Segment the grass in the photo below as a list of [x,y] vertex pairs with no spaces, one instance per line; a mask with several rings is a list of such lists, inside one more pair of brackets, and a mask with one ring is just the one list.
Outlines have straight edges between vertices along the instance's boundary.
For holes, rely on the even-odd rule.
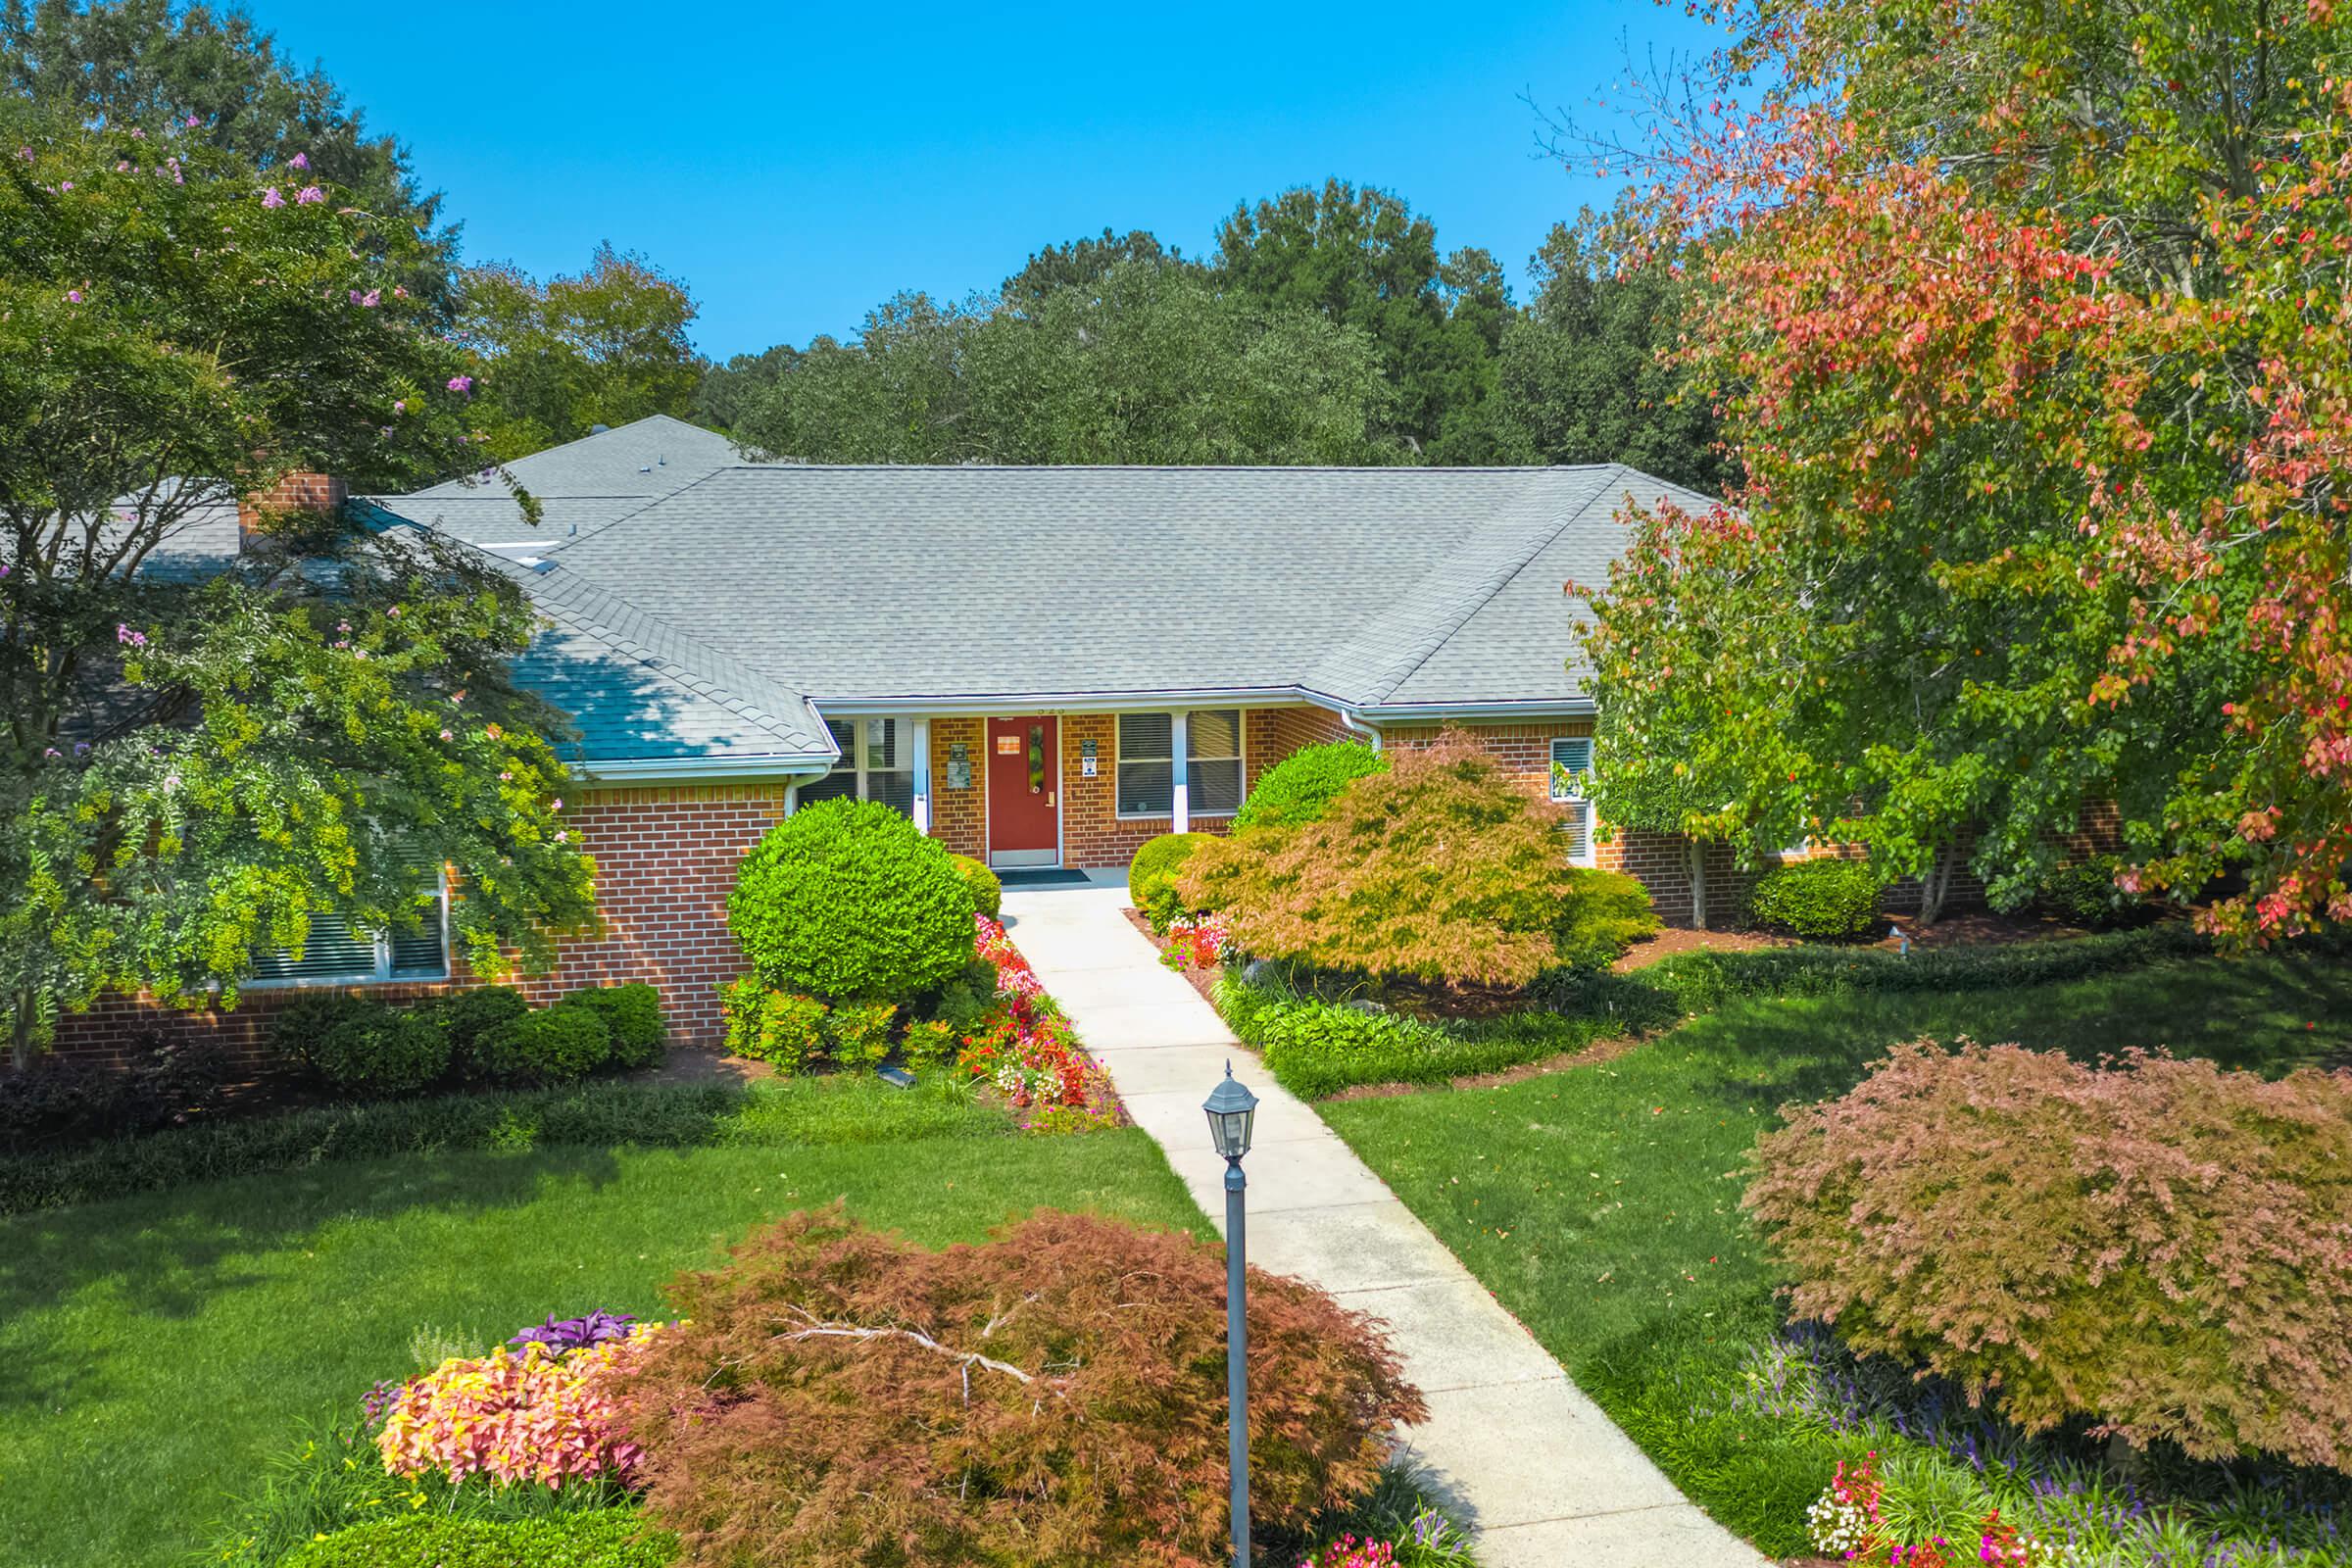
[[1783,1103],[1841,1094],[1891,1042],[1921,1036],[2014,1040],[2089,1058],[2133,1045],[2158,1046],[2267,1073],[2352,1057],[2352,966],[2317,955],[2169,963],[2063,984],[1965,994],[1869,993],[1782,1001],[1739,999],[1613,1060],[1497,1087],[1324,1104],[1322,1115],[1696,1501],[1771,1554],[1802,1552],[1803,1510],[1825,1482],[1830,1452],[1821,1438],[1738,1406],[1733,1399],[1747,1353],[1779,1326],[1768,1263],[1739,1208],[1747,1152]]
[[269,1456],[313,1417],[349,1407],[375,1379],[408,1370],[411,1335],[426,1323],[494,1341],[556,1310],[660,1311],[662,1284],[677,1270],[714,1262],[725,1245],[763,1219],[841,1196],[857,1213],[931,1246],[981,1238],[995,1223],[1040,1206],[1101,1210],[1155,1225],[1202,1227],[1203,1219],[1146,1134],[1133,1130],[1061,1138],[990,1137],[1002,1119],[893,1143],[847,1142],[870,1114],[912,1117],[918,1133],[939,1129],[878,1087],[786,1092],[753,1101],[733,1126],[740,1141],[707,1148],[539,1147],[338,1161],[0,1220],[0,1562],[30,1568],[182,1562]]

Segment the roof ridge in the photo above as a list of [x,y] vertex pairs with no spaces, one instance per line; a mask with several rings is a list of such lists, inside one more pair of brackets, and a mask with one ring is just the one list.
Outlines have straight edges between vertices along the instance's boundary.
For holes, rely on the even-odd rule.
[[[1443,633],[1427,644],[1396,677],[1379,686],[1371,701],[1386,701],[1451,641],[1475,614],[1488,604],[1555,540],[1583,516],[1609,492],[1604,486],[1565,513],[1517,550],[1506,570],[1489,572],[1480,585],[1450,612]],[[1620,476],[1629,471],[1623,463],[1600,466]]]

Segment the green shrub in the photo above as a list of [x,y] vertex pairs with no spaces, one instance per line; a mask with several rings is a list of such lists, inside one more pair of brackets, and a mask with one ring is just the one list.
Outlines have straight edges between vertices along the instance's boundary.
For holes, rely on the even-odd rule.
[[1389,756],[1355,740],[1304,747],[1276,763],[1255,783],[1231,824],[1235,831],[1253,826],[1292,826],[1319,819],[1346,786],[1356,778],[1389,771]]
[[483,1035],[477,1049],[485,1071],[493,1078],[511,1082],[559,1083],[581,1077],[610,1063],[612,1053],[611,1032],[602,1013],[595,1006],[563,1002],[530,1012]]
[[774,989],[810,994],[829,1002],[903,1002],[936,989],[961,973],[973,951],[973,895],[945,847],[917,831],[909,818],[880,803],[839,799],[800,809],[771,830],[744,860],[727,905],[731,926],[755,969]]
[[834,1061],[847,1068],[877,1065],[888,1056],[891,1045],[891,1026],[898,1009],[895,1004],[885,1003],[845,1004],[834,1007],[825,1023],[826,1041]]
[[1645,885],[1622,872],[1580,868],[1571,876],[1562,904],[1556,938],[1558,966],[1570,969],[1604,969],[1621,956],[1634,943],[1655,935],[1662,926]]
[[420,1011],[361,1004],[310,1044],[309,1064],[332,1087],[345,1094],[389,1096],[411,1093],[442,1077],[450,1067],[451,1049],[448,1036]]
[[1152,838],[1138,849],[1128,869],[1131,906],[1144,914],[1155,933],[1163,933],[1189,910],[1173,886],[1175,875],[1200,846],[1214,836],[1199,833],[1171,834]]
[[1270,984],[1249,984],[1227,973],[1214,986],[1215,1004],[1239,1039],[1259,1052],[1266,1067],[1283,1086],[1302,1098],[1319,1099],[1350,1087],[1390,1083],[1432,1084],[1524,1064],[1581,1049],[1625,1027],[1619,1020],[1603,1015],[1580,1017],[1532,1010],[1490,1021],[1444,1023],[1302,996]]
[[2035,902],[2045,913],[2070,924],[2093,930],[2107,930],[2144,922],[2153,913],[2152,906],[2141,896],[2126,892],[2114,880],[2123,863],[2117,856],[2097,856],[2051,869],[2043,878]]
[[1761,927],[1812,940],[1840,940],[1868,934],[1878,928],[1882,880],[1868,860],[1839,858],[1818,858],[1778,866],[1758,877],[1748,897],[1749,919]]
[[309,1061],[315,1049],[330,1031],[350,1019],[382,1006],[340,991],[302,992],[270,1014],[269,1045],[274,1055],[286,1061]]
[[1002,911],[1002,883],[996,872],[984,862],[971,857],[956,855],[950,858],[971,893],[976,912],[995,919]]
[[798,1073],[823,1056],[826,1045],[824,1028],[828,1007],[814,998],[771,990],[754,975],[720,986],[725,1027],[724,1047],[731,1054],[767,1062],[785,1073]]
[[2303,1068],[2272,1083],[2202,1060],[2133,1054],[2102,1068],[2016,1046],[1905,1044],[1842,1099],[1788,1110],[1787,1126],[1760,1139],[1746,1202],[1789,1276],[1794,1314],[1831,1324],[1853,1349],[1952,1379],[2030,1434],[2086,1420],[2143,1446],[2160,1441],[2206,1461],[2268,1453],[2300,1465],[2352,1466],[2352,1250],[2340,1243],[2352,1205],[2352,1077]]
[[903,1039],[903,1054],[909,1066],[923,1068],[941,1067],[954,1059],[958,1042],[956,1032],[949,1023],[937,1019],[909,1024]]
[[450,1040],[452,1065],[461,1073],[476,1076],[483,1074],[479,1046],[484,1036],[527,1014],[530,1006],[520,991],[509,986],[480,986],[457,991],[424,1004],[420,1010],[430,1017]]
[[613,986],[585,988],[567,995],[564,1002],[591,1007],[605,1019],[610,1034],[612,1064],[623,1069],[650,1066],[662,1059],[667,1035],[658,988],[649,983],[637,982]]
[[304,1545],[285,1561],[285,1568],[667,1568],[678,1560],[677,1537],[652,1528],[634,1508],[593,1510],[536,1520],[503,1521],[418,1516],[378,1520],[336,1533]]
[[887,1088],[866,1076],[840,1075],[737,1085],[676,1085],[607,1081],[548,1090],[486,1092],[333,1105],[219,1122],[87,1145],[78,1149],[0,1157],[0,1215],[264,1173],[308,1169],[330,1161],[482,1151],[518,1152],[545,1147],[778,1147],[880,1143],[931,1137],[997,1136],[1012,1126],[1005,1110],[978,1103],[964,1087],[945,1075],[915,1094]]

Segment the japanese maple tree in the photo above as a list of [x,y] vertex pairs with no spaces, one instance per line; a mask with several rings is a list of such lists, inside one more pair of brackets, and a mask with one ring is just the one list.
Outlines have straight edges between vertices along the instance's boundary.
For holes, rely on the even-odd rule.
[[1668,789],[1674,758],[1633,744],[1644,732],[1717,730],[1738,810],[1866,840],[1887,867],[1947,881],[1964,847],[1998,904],[2025,900],[2088,807],[2120,808],[2131,886],[2196,894],[2234,868],[2248,881],[2207,916],[2223,932],[2253,940],[2352,917],[2352,645],[2345,628],[2345,471],[2352,455],[2352,104],[2344,25],[2330,1],[2167,0],[2141,7],[1736,0],[1709,8],[1730,37],[1704,73],[1653,101],[1647,140],[1594,147],[1639,171],[1658,243],[1707,240],[1680,360],[1716,398],[1747,477],[1725,514],[1649,511],[1607,585],[1586,584],[1604,729],[1601,806]]

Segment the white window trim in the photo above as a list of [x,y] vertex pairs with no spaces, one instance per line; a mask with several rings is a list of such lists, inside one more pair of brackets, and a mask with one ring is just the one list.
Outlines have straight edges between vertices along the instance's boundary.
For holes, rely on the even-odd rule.
[[1563,736],[1552,738],[1547,747],[1547,796],[1553,804],[1582,810],[1583,852],[1569,856],[1570,864],[1590,869],[1596,865],[1596,816],[1590,798],[1589,783],[1578,783],[1563,787],[1559,770],[1563,765],[1558,755],[1563,744],[1581,743],[1585,746],[1586,766],[1572,776],[1588,782],[1592,775],[1592,739],[1589,736]]
[[440,944],[443,961],[437,973],[413,972],[394,974],[392,967],[392,932],[380,932],[374,936],[374,965],[371,970],[274,979],[251,978],[238,982],[238,990],[293,990],[389,984],[441,984],[453,978],[451,936],[449,916],[450,883],[445,869],[438,877],[438,903]]
[[[838,774],[851,774],[854,779],[852,799],[868,800],[868,775],[908,775],[914,809],[912,814],[919,828],[928,831],[928,719],[900,714],[830,714],[826,719],[850,726],[852,742],[843,756],[849,766],[836,765],[814,779],[802,781],[794,789],[790,805],[795,811],[800,807],[799,789],[806,784],[822,782]],[[867,767],[864,724],[877,718],[900,725],[899,740],[905,761],[897,768],[880,769]]]
[[[1177,796],[1185,796],[1187,808],[1182,814],[1188,822],[1193,819],[1230,820],[1241,808],[1220,811],[1206,811],[1189,808],[1189,779],[1177,771],[1176,757],[1183,756],[1187,771],[1191,762],[1200,760],[1191,755],[1189,719],[1195,711],[1231,711],[1236,714],[1237,752],[1232,760],[1239,764],[1242,786],[1242,801],[1246,803],[1249,791],[1248,708],[1190,710],[1171,714],[1171,756],[1137,758],[1139,761],[1168,761],[1171,766],[1171,810],[1125,811],[1117,809],[1119,766],[1125,760],[1120,741],[1120,719],[1130,714],[1160,711],[1156,710],[1129,710],[1113,715],[1112,788],[1115,821],[1174,821],[1178,813],[1173,808]],[[1212,758],[1208,760],[1224,760],[1228,759]]]

